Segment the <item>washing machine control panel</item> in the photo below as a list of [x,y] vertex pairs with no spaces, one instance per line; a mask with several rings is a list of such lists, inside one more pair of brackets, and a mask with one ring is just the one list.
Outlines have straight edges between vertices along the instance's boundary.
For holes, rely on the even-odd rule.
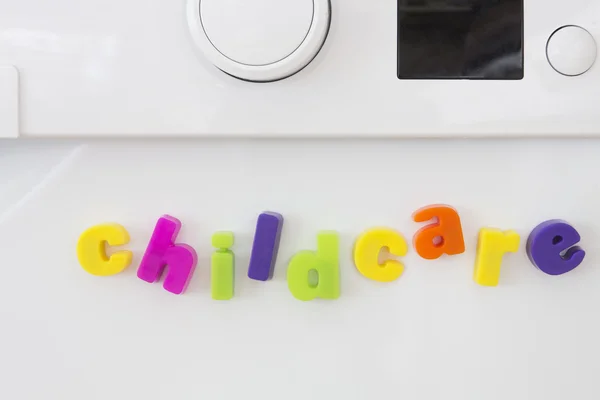
[[176,0],[89,0],[85,2],[69,0],[19,2],[0,0],[0,137],[92,137],[191,137],[216,136],[329,137],[407,137],[600,135],[600,114],[596,100],[600,85],[600,71],[595,67],[600,11],[600,3],[578,0],[567,3],[556,0],[392,0],[369,2],[362,0]]

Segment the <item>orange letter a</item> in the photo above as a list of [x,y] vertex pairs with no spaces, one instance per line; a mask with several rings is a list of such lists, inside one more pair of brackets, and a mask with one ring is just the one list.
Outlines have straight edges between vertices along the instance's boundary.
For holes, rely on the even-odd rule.
[[417,253],[424,259],[437,259],[443,254],[454,255],[464,253],[465,247],[460,219],[456,210],[450,206],[444,205],[430,205],[417,210],[413,215],[414,222],[425,222],[434,219],[438,219],[433,223],[425,226],[415,233],[413,240],[413,245]]

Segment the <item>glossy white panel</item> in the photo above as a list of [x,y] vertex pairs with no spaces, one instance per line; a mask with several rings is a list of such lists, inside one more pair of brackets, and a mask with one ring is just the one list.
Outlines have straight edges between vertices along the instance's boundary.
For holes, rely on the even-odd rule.
[[[19,139],[0,145],[0,243],[2,286],[0,293],[0,398],[8,400],[237,400],[242,399],[283,400],[590,400],[600,398],[600,319],[598,311],[600,304],[600,185],[590,177],[600,166],[600,142],[559,140],[287,141],[105,141],[82,143]],[[179,297],[137,278],[136,271],[158,217],[166,212],[182,220],[178,241],[195,247],[199,263],[186,293]],[[286,276],[289,261],[297,251],[314,249],[318,230],[336,230],[340,237],[340,298],[335,300],[298,301],[289,292]],[[524,249],[528,235],[538,223],[552,218],[564,218],[578,230],[587,257],[578,268],[562,276],[547,276],[531,264]],[[87,227],[114,220],[127,227],[132,240],[125,248],[134,252],[133,264],[119,276],[103,277],[88,275],[78,264],[75,250],[77,238]],[[403,275],[393,283],[374,282],[362,276],[352,262],[352,247],[360,232],[375,226],[388,226],[402,233],[410,245]],[[466,253],[431,261],[420,258],[410,244],[412,236],[423,224],[413,222],[410,215],[421,206],[441,202],[454,206],[461,216]],[[480,287],[472,280],[479,228],[513,229],[522,237],[519,251],[504,256],[499,287]],[[274,277],[267,283],[246,278],[257,215],[264,210],[280,211],[285,219]],[[212,301],[210,287],[211,235],[219,229],[235,232],[235,297],[229,301]]]
[[396,38],[397,30],[396,1],[332,0],[332,19],[330,32],[320,53],[306,68],[290,78],[267,84],[240,81],[219,71],[199,50],[191,38],[186,19],[186,2],[166,0],[87,0],[30,0],[24,1],[0,0],[0,64],[14,64],[21,72],[22,116],[21,133],[25,136],[218,136],[227,135],[250,136],[450,136],[595,135],[600,133],[600,115],[597,101],[600,84],[600,69],[594,67],[581,77],[567,77],[557,73],[548,63],[545,50],[548,37],[560,26],[574,24],[584,27],[597,39],[600,35],[600,3],[589,0],[569,1],[525,0],[525,78],[518,81],[405,81],[396,78]]

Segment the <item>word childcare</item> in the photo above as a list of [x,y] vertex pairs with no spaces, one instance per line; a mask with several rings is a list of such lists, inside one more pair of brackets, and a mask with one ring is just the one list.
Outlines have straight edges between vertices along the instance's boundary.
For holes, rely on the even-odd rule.
[[[167,269],[163,287],[171,293],[180,294],[184,292],[194,272],[197,261],[196,251],[190,245],[175,243],[181,224],[176,218],[166,215],[158,220],[137,271],[137,276],[147,282],[156,283]],[[340,296],[339,243],[337,232],[324,231],[317,234],[316,251],[302,250],[293,256],[287,268],[288,287],[293,296],[304,301],[315,299],[336,299]],[[526,246],[528,256],[533,265],[548,275],[560,275],[571,271],[582,263],[586,253],[578,246],[580,236],[574,227],[561,220],[549,220],[538,225],[529,235]],[[398,259],[408,253],[407,241],[399,232],[389,228],[372,228],[362,233],[355,242],[353,256],[355,266],[362,275],[375,281],[390,282],[400,278],[405,267]],[[445,254],[450,256],[464,253],[465,245],[460,218],[455,209],[446,205],[431,205],[416,211],[413,216],[414,222],[430,222],[415,233],[412,246],[423,259],[434,260]],[[119,251],[107,256],[106,246],[121,246],[129,243],[129,234],[123,226],[113,223],[91,227],[80,236],[77,247],[77,255],[82,268],[93,275],[104,276],[118,274],[131,264],[132,252]],[[483,227],[479,232],[474,271],[474,282],[484,286],[498,286],[503,254],[518,252],[521,237],[515,232]],[[283,224],[283,216],[273,212],[263,212],[258,218],[247,274],[248,278],[267,282],[273,275]],[[212,299],[227,300],[234,296],[234,236],[232,232],[216,232],[211,239],[216,249],[211,258],[211,285]]]

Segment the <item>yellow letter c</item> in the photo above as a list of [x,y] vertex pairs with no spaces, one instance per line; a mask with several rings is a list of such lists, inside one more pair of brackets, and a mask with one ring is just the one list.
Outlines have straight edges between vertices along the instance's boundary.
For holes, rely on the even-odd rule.
[[388,228],[375,228],[366,231],[359,236],[355,244],[354,251],[354,261],[357,268],[361,274],[370,279],[382,282],[390,282],[395,280],[401,276],[404,270],[404,265],[400,262],[396,260],[387,260],[382,263],[378,262],[381,250],[387,247],[392,255],[397,256],[402,256],[406,255],[408,248],[407,243],[400,233]]
[[102,276],[108,276],[120,273],[130,265],[132,258],[132,253],[129,251],[120,251],[108,256],[105,250],[106,244],[113,246],[120,246],[129,243],[129,235],[126,229],[122,226],[118,224],[104,224],[93,226],[82,233],[78,241],[77,248],[77,254],[79,262],[84,270],[93,275]]

